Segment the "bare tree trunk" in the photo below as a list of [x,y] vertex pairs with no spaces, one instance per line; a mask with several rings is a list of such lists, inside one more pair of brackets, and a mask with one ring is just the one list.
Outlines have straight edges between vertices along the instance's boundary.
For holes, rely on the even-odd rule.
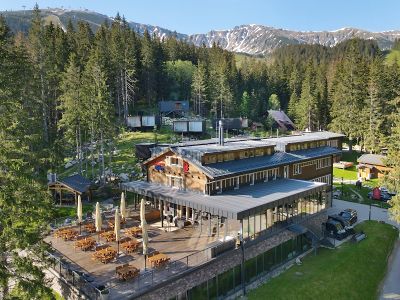
[[79,143],[79,169],[80,167],[79,174],[83,175],[82,174],[82,145],[81,128],[79,123],[78,127]]
[[103,133],[102,130],[100,134],[101,144],[101,171],[103,184],[105,184],[105,169],[104,152],[104,144],[103,137]]
[[44,83],[44,79],[42,67],[41,67],[40,71],[41,91],[42,110],[43,126],[44,141],[47,143],[49,142],[48,125],[47,121],[48,119],[47,109],[46,104],[45,96]]

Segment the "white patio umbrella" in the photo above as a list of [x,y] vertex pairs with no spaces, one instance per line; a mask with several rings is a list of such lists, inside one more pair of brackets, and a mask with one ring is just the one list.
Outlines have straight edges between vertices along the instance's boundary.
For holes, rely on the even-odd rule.
[[126,218],[126,203],[125,194],[123,191],[121,194],[121,201],[120,206],[121,218],[125,220]]
[[81,230],[82,216],[82,205],[81,196],[79,195],[78,194],[77,210],[77,217],[80,228],[80,232],[81,234]]
[[115,215],[114,230],[115,238],[117,242],[118,246],[117,254],[118,252],[119,254],[119,249],[120,231],[120,220],[118,206],[115,211]]
[[100,238],[100,232],[102,229],[102,218],[100,209],[100,205],[98,201],[96,204],[95,221],[96,232],[98,232]]
[[142,197],[140,209],[140,214],[142,233],[142,241],[143,253],[145,257],[145,270],[146,268],[146,258],[148,250],[148,242],[147,223],[145,217],[145,201]]

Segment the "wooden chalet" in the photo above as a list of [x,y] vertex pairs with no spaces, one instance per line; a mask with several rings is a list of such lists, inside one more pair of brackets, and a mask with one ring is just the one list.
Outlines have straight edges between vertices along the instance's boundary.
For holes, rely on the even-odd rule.
[[382,155],[374,154],[364,154],[357,159],[358,165],[357,167],[358,171],[358,179],[366,180],[383,177],[385,174],[391,170],[391,167],[386,165],[386,156]]
[[[329,132],[315,132],[292,136],[274,138],[226,139],[221,138],[166,146],[153,150],[153,156],[144,163],[147,173],[147,181],[136,181],[122,184],[122,189],[142,195],[159,203],[162,218],[163,211],[162,207],[172,207],[178,217],[182,217],[184,211],[187,218],[194,217],[196,211],[215,217],[237,220],[248,230],[250,219],[268,217],[276,221],[279,215],[287,215],[286,209],[296,207],[296,215],[302,211],[300,202],[321,201],[315,211],[325,208],[330,199],[332,180],[332,163],[340,159],[343,135]],[[261,226],[258,231],[266,230]]]

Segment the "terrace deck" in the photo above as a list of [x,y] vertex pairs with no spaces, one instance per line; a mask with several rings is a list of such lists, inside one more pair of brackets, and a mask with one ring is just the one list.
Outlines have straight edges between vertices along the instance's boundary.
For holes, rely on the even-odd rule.
[[[128,263],[139,269],[143,274],[145,263],[141,245],[138,251],[128,254],[123,253],[122,247],[120,247],[120,253],[116,260],[106,264],[92,260],[92,255],[95,251],[83,251],[74,247],[74,241],[65,241],[60,238],[56,238],[52,235],[45,238],[46,242],[51,244],[53,248],[60,252],[66,258],[74,262],[73,269],[90,274],[95,279],[93,283],[95,286],[104,285],[110,287],[117,285],[119,286],[111,290],[112,299],[126,299],[131,296],[135,289],[140,290],[143,283],[137,284],[133,284],[135,280],[130,280],[121,283],[116,277],[115,271],[117,266]],[[170,258],[171,262],[176,261],[185,268],[187,263],[192,266],[200,264],[207,259],[204,252],[194,255],[193,258],[183,259],[187,256],[195,253],[206,248],[211,243],[217,240],[218,236],[208,237],[208,221],[204,221],[200,231],[200,226],[194,227],[188,227],[167,232],[163,229],[153,225],[149,224],[149,252],[154,251],[158,251],[165,254]],[[169,272],[161,273],[156,280],[161,281],[165,280],[172,274]],[[117,242],[107,242],[100,236],[100,242],[105,243],[117,250]],[[139,221],[128,220],[126,228],[139,225]],[[223,228],[219,228],[219,238],[223,237]],[[232,230],[237,230],[235,223],[228,226]],[[125,230],[123,227],[121,233],[121,238],[126,237]],[[98,241],[98,234],[89,234]],[[148,262],[147,269],[150,269]]]

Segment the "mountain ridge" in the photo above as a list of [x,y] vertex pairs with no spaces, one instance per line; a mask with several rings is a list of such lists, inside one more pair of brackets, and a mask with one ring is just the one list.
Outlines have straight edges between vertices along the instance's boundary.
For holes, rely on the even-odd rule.
[[[152,36],[153,34],[162,39],[171,36],[175,36],[179,39],[188,41],[198,46],[205,45],[210,48],[214,43],[229,51],[254,55],[267,55],[271,53],[276,49],[287,45],[306,44],[318,44],[328,47],[332,47],[346,40],[353,38],[370,39],[376,41],[379,47],[383,50],[390,49],[396,39],[400,38],[400,30],[391,30],[379,32],[373,32],[361,29],[350,27],[346,27],[330,31],[299,31],[255,24],[245,24],[236,26],[232,29],[212,30],[206,33],[190,34],[179,33],[159,26],[134,22],[128,22],[129,26],[134,30],[142,34],[147,30]],[[53,21],[59,25],[65,30],[68,20],[71,19],[75,23],[79,20],[88,22],[94,32],[105,21],[112,22],[113,18],[94,11],[53,8],[41,9],[42,18],[47,22]],[[5,17],[6,21],[14,32],[19,31],[28,32],[30,21],[32,17],[32,10],[26,10],[24,11],[4,11],[0,12]]]

